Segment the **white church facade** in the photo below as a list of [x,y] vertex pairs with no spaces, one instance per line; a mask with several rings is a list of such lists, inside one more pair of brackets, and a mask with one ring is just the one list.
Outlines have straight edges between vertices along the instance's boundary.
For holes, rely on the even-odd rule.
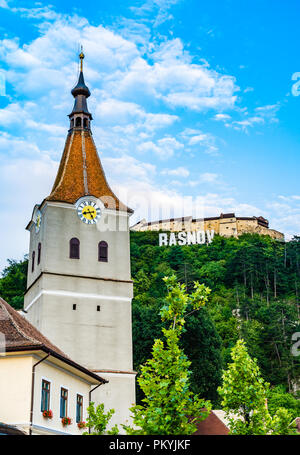
[[[92,401],[105,404],[107,409],[116,409],[110,425],[125,423],[129,418],[129,409],[135,402],[135,373],[133,369],[131,305],[133,294],[130,266],[129,220],[132,210],[125,206],[112,191],[108,184],[96,149],[91,130],[92,114],[88,111],[87,102],[90,92],[84,81],[82,65],[84,55],[80,53],[81,65],[78,82],[72,91],[75,102],[70,117],[70,126],[58,172],[50,195],[34,207],[33,214],[27,228],[30,234],[29,259],[27,289],[24,300],[24,315],[27,321],[70,359],[92,375],[85,383],[91,391],[94,387],[97,376],[102,385],[93,391]],[[4,421],[0,410],[0,421]]]

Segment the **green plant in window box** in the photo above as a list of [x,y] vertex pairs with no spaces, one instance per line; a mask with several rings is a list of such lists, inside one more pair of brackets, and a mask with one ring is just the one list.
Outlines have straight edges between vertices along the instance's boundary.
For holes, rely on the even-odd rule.
[[53,415],[52,410],[44,410],[43,413],[43,417],[45,418],[52,419]]
[[83,421],[81,421],[77,423],[78,428],[81,429],[85,428],[86,427],[86,423]]

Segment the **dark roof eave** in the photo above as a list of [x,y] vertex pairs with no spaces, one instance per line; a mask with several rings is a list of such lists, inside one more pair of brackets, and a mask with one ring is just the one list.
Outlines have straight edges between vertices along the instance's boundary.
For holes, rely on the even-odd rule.
[[43,345],[30,345],[27,346],[6,347],[6,352],[11,352],[30,351],[34,350],[35,351],[41,350],[62,361],[73,367],[103,384],[108,383],[109,381],[95,374],[91,371],[83,367],[72,360],[65,357],[59,354],[53,350]]

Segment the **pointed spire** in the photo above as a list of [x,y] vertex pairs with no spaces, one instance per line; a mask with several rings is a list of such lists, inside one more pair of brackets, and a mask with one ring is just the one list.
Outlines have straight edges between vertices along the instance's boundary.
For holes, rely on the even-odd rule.
[[83,74],[83,63],[84,55],[81,50],[80,59],[80,73],[78,82],[72,91],[75,101],[74,108],[70,116],[70,129],[68,133],[63,154],[58,171],[51,193],[46,199],[48,201],[75,204],[80,197],[87,195],[91,195],[102,200],[106,208],[118,211],[123,211],[132,213],[132,210],[122,203],[113,192],[107,182],[97,151],[90,128],[90,121],[92,117],[87,108],[86,99],[90,94],[89,90],[85,84]]
[[[81,53],[79,54],[80,62],[80,72],[77,84],[72,90],[71,92],[75,100],[74,106],[72,111],[69,116],[71,120],[71,128],[76,127],[76,121],[78,117],[75,119],[75,114],[81,114],[81,126],[85,125],[89,125],[89,122],[84,122],[84,117],[88,116],[90,121],[92,118],[92,116],[88,110],[87,103],[87,99],[91,94],[89,89],[86,85],[84,80],[83,69],[83,59],[85,57],[81,47]],[[77,121],[77,128],[79,124],[79,121]]]

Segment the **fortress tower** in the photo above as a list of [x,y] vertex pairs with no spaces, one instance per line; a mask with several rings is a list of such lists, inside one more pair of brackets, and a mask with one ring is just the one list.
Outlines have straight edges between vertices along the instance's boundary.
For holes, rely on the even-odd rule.
[[81,65],[78,82],[71,92],[76,101],[70,116],[70,126],[58,172],[50,195],[34,208],[32,218],[27,227],[30,233],[29,263],[27,287],[24,305],[27,319],[55,344],[74,360],[100,375],[110,382],[92,392],[92,400],[117,410],[111,423],[124,423],[129,414],[128,410],[135,401],[135,374],[132,369],[132,347],[131,302],[133,291],[130,269],[129,220],[132,211],[119,201],[108,185],[93,139],[91,129],[92,116],[88,109],[87,102],[90,92],[84,81],[83,70],[84,54],[80,53]]

